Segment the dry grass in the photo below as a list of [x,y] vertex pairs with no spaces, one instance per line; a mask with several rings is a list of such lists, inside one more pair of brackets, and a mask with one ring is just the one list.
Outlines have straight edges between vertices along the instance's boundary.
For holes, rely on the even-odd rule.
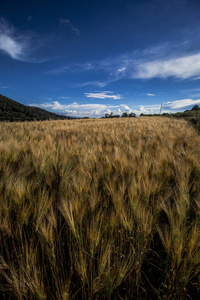
[[199,297],[200,266],[200,137],[184,120],[171,120],[163,118],[139,118],[129,119],[55,121],[24,123],[0,123],[0,299],[181,299],[194,299]]

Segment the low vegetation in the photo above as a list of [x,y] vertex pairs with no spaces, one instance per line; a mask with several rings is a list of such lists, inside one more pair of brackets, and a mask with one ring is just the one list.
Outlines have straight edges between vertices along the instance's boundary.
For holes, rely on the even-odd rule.
[[192,126],[183,120],[155,117],[149,118],[121,118],[117,119],[53,121],[18,123],[0,123],[0,283],[0,299],[6,299],[145,299],[199,299],[200,293],[200,137]]
[[[191,110],[186,110],[186,111],[182,113],[180,112],[173,115],[173,117],[178,118],[184,119],[188,121],[188,122],[194,126],[199,133],[200,135],[200,109],[197,105],[193,107],[193,109]],[[196,106],[196,109],[194,109],[195,108]]]
[[140,116],[145,116],[156,117],[154,116],[168,117],[174,119],[184,119],[194,126],[194,127],[198,132],[200,135],[200,107],[197,105],[195,105],[191,110],[187,110],[183,112],[171,113],[164,113],[159,115],[155,114],[154,115],[150,114],[149,115],[145,114],[141,114]]

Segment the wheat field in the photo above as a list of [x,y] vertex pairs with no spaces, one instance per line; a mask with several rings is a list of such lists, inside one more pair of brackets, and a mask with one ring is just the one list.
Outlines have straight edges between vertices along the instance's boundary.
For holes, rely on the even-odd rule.
[[200,136],[186,121],[155,117],[137,118],[56,121],[13,123],[0,122],[0,299],[90,299],[195,299],[200,297],[200,142]]

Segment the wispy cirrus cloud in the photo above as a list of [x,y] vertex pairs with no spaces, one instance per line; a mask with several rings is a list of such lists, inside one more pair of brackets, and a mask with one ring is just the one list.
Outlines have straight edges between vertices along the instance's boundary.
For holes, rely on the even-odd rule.
[[78,28],[77,28],[71,23],[69,19],[65,19],[61,18],[60,20],[60,24],[62,24],[63,26],[63,24],[70,28],[76,35],[80,36],[80,32]]
[[190,98],[199,98],[200,96],[200,88],[189,88],[191,89],[186,89],[181,91],[181,93],[187,94],[187,97]]
[[2,89],[6,89],[11,88],[11,85],[9,84],[5,84],[4,82],[0,82],[0,88]]
[[70,97],[66,96],[60,96],[59,99],[70,99]]
[[[159,78],[166,79],[171,77],[177,79],[181,80],[190,79],[200,79],[200,52],[194,53],[187,55],[180,55],[176,53],[172,57],[162,56],[162,54],[159,54],[160,58],[155,58],[155,53],[149,54],[147,58],[143,53],[140,57],[135,51],[135,53],[123,55],[118,57],[113,60],[101,62],[100,66],[108,75],[107,82],[111,82],[116,81],[123,79],[144,79],[149,80],[155,78]],[[148,96],[151,96],[150,92]]]
[[123,68],[120,68],[116,71],[120,73],[126,71],[126,67],[121,67]]
[[0,18],[0,52],[1,52],[7,55],[11,58],[15,60],[31,63],[41,63],[53,59],[51,58],[34,57],[33,53],[39,48],[43,45],[43,42],[38,35],[33,32],[29,31],[25,31],[21,32],[10,23],[3,18]]
[[104,87],[109,83],[105,81],[88,81],[90,82],[86,82],[74,84],[75,87],[80,87],[91,86]]
[[107,91],[103,91],[101,92],[97,92],[85,93],[85,95],[87,98],[102,99],[110,99],[117,100],[122,99],[122,96],[118,94],[113,94],[113,92]]
[[163,106],[165,108],[171,109],[174,110],[183,109],[183,108],[192,106],[200,104],[200,99],[195,100],[191,99],[180,99],[182,100],[178,100],[164,103]]
[[[82,63],[76,63],[65,65],[48,71],[45,73],[53,74],[57,74],[71,72],[87,72],[91,74],[95,74],[95,79],[97,74],[101,76],[99,79],[92,81],[88,81],[80,83],[76,83],[77,86],[87,86],[91,85],[102,87],[104,87],[111,83],[124,79],[136,80],[141,79],[149,80],[154,78],[163,79],[172,78],[182,80],[200,79],[200,51],[194,53],[194,43],[188,39],[183,40],[175,43],[169,42],[152,47],[147,48],[141,51],[137,50],[112,57],[108,57],[101,60],[93,60]],[[185,55],[186,52],[190,54]]]
[[76,73],[76,72],[80,73],[81,72],[90,71],[94,69],[95,68],[96,70],[96,65],[92,65],[94,64],[90,62],[85,62],[87,63],[75,63],[58,67],[50,70],[45,71],[45,74],[53,75],[57,75],[70,72]]
[[186,91],[186,93],[191,92],[200,92],[200,88],[189,88],[191,89],[187,89],[180,91],[185,93]]
[[[109,76],[107,82],[117,81],[123,79],[147,79],[159,78],[166,79],[170,77],[177,79],[200,79],[200,52],[193,53],[186,55],[182,55],[175,51],[173,55],[169,57],[169,54],[167,54],[167,49],[163,48],[163,53],[157,53],[159,47],[154,51],[150,51],[148,55],[145,56],[145,50],[140,54],[136,51],[132,53],[128,53],[114,58],[102,61],[98,66],[98,68],[102,68]],[[169,45],[165,46],[169,48]]]
[[194,77],[199,77],[200,75],[200,53],[195,53],[197,54],[186,55],[188,56],[177,57],[169,59],[155,60],[138,64],[135,71],[133,72],[132,76],[133,78],[142,79],[163,78],[165,79],[169,77],[174,77],[180,79],[186,79]]
[[16,29],[4,19],[0,17],[0,51],[1,51],[7,54],[12,58],[18,60],[22,60],[24,59],[28,41],[27,37],[17,34]]

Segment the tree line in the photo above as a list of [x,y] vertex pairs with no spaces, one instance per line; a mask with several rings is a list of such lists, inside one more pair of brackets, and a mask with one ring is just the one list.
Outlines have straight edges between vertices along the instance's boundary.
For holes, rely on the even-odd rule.
[[[105,114],[105,117],[102,118],[120,118],[120,115],[114,115],[112,111],[110,114],[108,113]],[[132,112],[128,114],[127,112],[123,112],[121,116],[122,117],[136,117],[136,114]]]

